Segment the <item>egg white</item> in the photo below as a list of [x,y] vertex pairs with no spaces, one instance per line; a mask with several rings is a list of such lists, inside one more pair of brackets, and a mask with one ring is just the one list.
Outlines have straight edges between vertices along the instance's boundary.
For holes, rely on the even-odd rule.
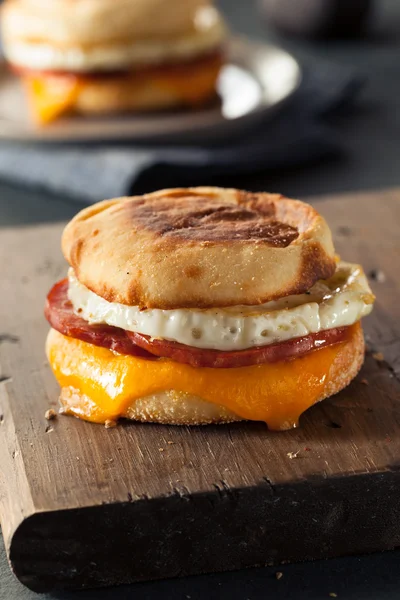
[[335,274],[330,280],[317,282],[306,294],[290,296],[258,306],[239,306],[210,309],[184,309],[168,310],[154,309],[140,310],[139,307],[109,302],[94,293],[77,280],[73,270],[69,270],[69,288],[68,295],[76,313],[90,323],[104,323],[127,330],[145,334],[153,338],[160,338],[199,348],[225,351],[240,350],[284,341],[329,329],[351,325],[371,312],[374,299],[365,276],[360,266],[343,262],[339,264]]

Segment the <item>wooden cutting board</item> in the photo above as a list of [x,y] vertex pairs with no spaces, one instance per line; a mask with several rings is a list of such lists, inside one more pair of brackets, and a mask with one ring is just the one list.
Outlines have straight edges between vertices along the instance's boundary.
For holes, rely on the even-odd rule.
[[62,224],[0,229],[1,299],[0,310],[0,516],[7,551],[13,571],[24,584],[37,591],[59,587],[88,587],[222,570],[395,548],[400,542],[400,190],[370,194],[355,194],[328,199],[316,204],[330,222],[339,253],[348,260],[361,261],[372,278],[372,285],[378,298],[374,313],[365,322],[369,349],[362,373],[345,392],[309,410],[302,418],[300,429],[282,433],[269,432],[261,422],[194,428],[128,424],[110,430],[63,416],[49,423],[44,416],[46,409],[57,406],[58,387],[45,359],[43,347],[48,327],[42,315],[45,294],[54,282],[65,275],[65,267],[59,248]]

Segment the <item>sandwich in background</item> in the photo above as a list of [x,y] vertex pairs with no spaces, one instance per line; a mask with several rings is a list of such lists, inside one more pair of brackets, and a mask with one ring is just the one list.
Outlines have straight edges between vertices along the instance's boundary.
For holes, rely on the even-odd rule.
[[6,0],[1,9],[1,28],[5,56],[11,66],[18,74],[26,87],[30,109],[34,120],[40,123],[50,122],[69,112],[90,115],[135,111],[146,111],[186,106],[195,107],[204,104],[215,95],[216,82],[223,60],[226,29],[219,13],[209,0],[56,0]]

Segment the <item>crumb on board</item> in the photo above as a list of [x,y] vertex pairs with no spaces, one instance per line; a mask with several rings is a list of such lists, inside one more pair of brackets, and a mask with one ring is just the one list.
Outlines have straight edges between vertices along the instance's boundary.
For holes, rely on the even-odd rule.
[[45,433],[50,433],[54,431],[54,429],[51,425],[47,425],[46,430],[45,428]]
[[170,445],[172,445],[176,443],[170,440],[169,440],[166,442]]
[[380,362],[384,361],[384,356],[382,352],[375,352],[377,353],[373,353],[372,356],[376,361]]
[[283,577],[283,573],[279,571],[277,572],[276,572],[275,576],[277,580],[279,580]]
[[370,279],[379,283],[384,283],[386,280],[386,276],[384,272],[380,269],[373,269],[367,274]]
[[115,420],[107,419],[105,422],[105,428],[107,429],[111,428],[115,428],[117,426],[117,422]]
[[57,418],[57,414],[55,410],[51,408],[45,412],[45,418],[50,421]]
[[336,598],[338,597],[336,593],[334,592],[330,592],[329,595],[331,598]]
[[310,447],[304,447],[304,451],[308,452],[312,450],[311,449]]
[[339,235],[346,236],[350,236],[352,233],[352,229],[349,227],[345,225],[344,225],[337,227],[337,232]]
[[269,561],[265,563],[265,566],[270,567],[271,567],[275,564],[274,563],[273,561]]
[[164,450],[165,449],[160,447],[159,450],[159,452],[163,452]]
[[1,426],[4,422],[4,415],[2,414],[0,414],[0,424]]
[[365,385],[369,385],[369,381],[367,379],[363,378],[362,380],[361,378],[361,384]]
[[295,451],[297,452],[288,452],[287,455],[289,458],[289,459],[293,459],[298,458],[300,451],[300,450]]

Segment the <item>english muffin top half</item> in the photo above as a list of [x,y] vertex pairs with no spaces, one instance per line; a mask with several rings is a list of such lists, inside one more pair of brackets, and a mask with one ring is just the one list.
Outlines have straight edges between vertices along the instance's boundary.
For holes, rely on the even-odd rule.
[[172,38],[202,27],[201,15],[212,3],[206,0],[56,0],[6,0],[2,9],[5,32],[14,38],[29,39],[33,42],[50,41],[61,46],[76,44],[86,45],[152,38]]
[[274,194],[245,192],[237,190],[208,187],[165,190],[141,196],[105,201],[80,212],[65,228],[62,241],[63,252],[80,282],[98,295],[109,301],[146,308],[174,309],[179,308],[208,308],[241,305],[256,305],[289,295],[304,293],[318,280],[330,278],[337,268],[330,229],[324,219],[309,205]]

